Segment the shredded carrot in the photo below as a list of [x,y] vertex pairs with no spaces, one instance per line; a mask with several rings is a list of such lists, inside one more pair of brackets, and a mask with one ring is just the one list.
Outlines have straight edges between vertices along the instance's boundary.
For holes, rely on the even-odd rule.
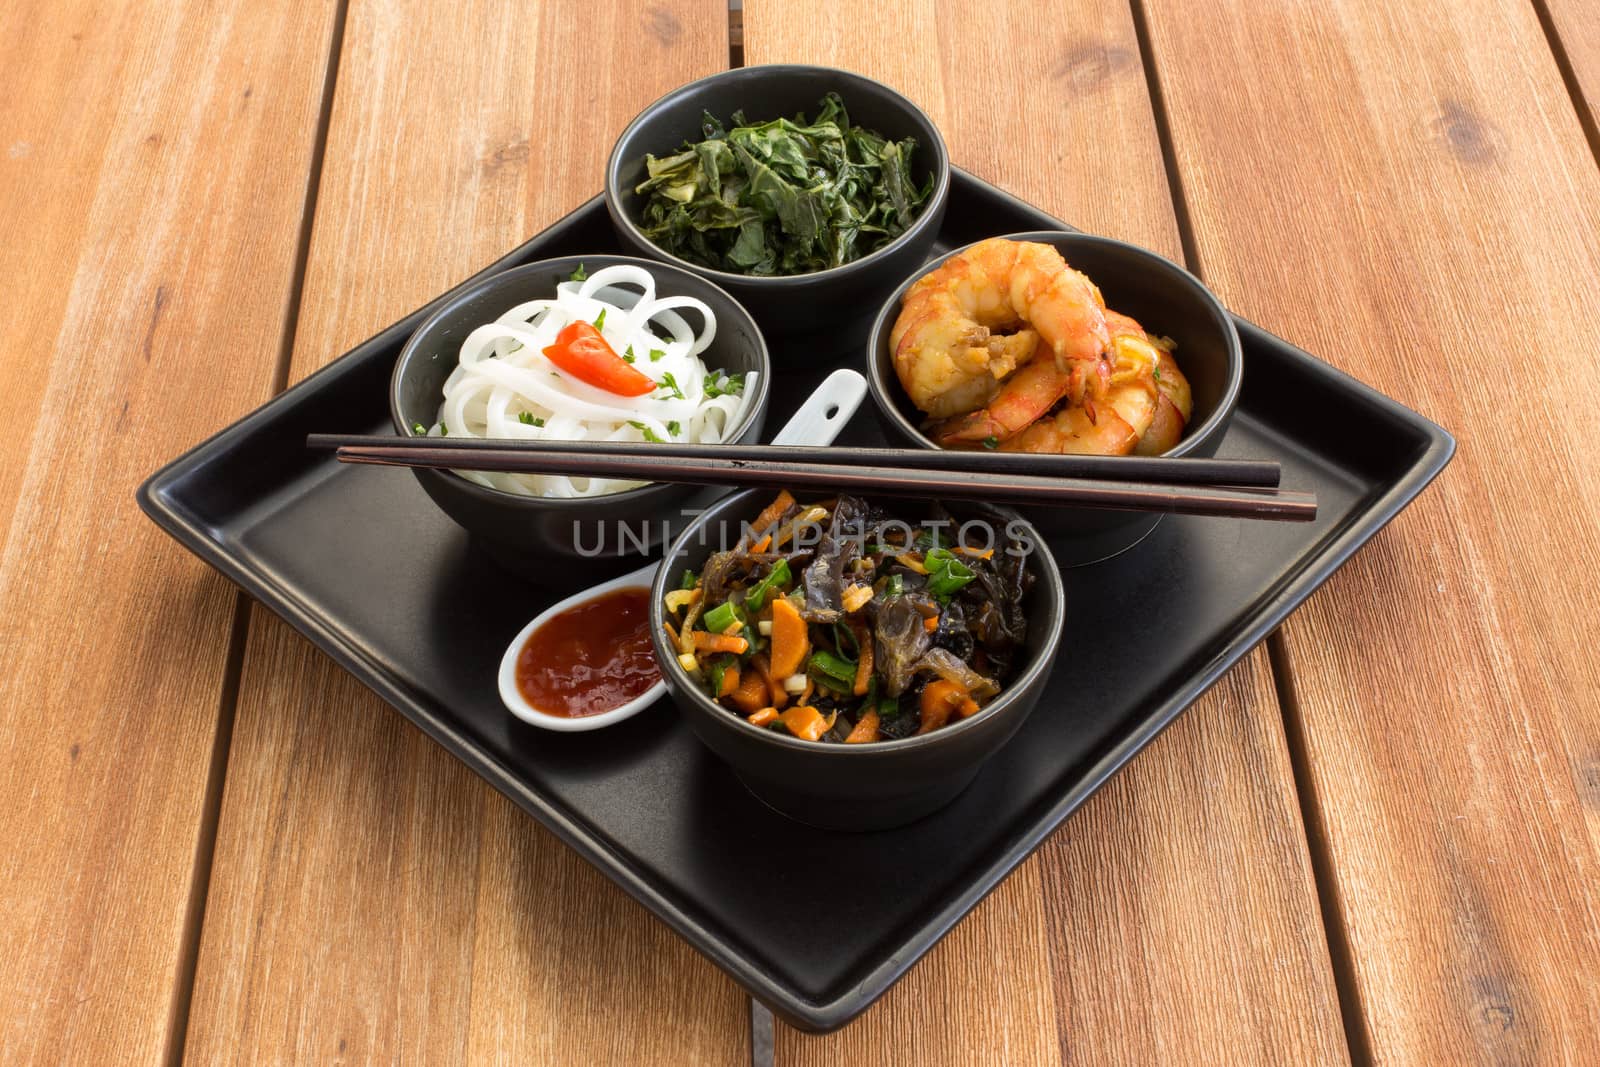
[[800,705],[789,709],[781,715],[782,721],[791,734],[805,740],[816,741],[831,727],[832,717],[824,718],[816,708],[806,705]]
[[769,706],[761,708],[747,716],[747,721],[756,726],[763,727],[776,720],[780,716],[775,708]]
[[926,631],[931,632],[938,630],[939,620],[938,615],[929,616],[924,619],[924,627]]
[[845,743],[850,744],[868,743],[878,741],[880,736],[879,725],[880,719],[878,713],[874,710],[869,710],[861,718],[845,739]]
[[993,557],[994,552],[993,548],[983,550],[979,550],[965,545],[960,545],[957,550],[974,557],[983,560],[987,560]]
[[669,620],[663,619],[663,627],[669,643],[674,647],[679,647],[679,637]]
[[755,519],[750,528],[755,531],[763,531],[777,523],[788,509],[795,504],[795,499],[788,490],[782,490],[774,500]]
[[766,653],[760,653],[752,657],[749,664],[765,683],[772,704],[777,708],[781,709],[787,706],[789,699],[789,695],[782,685],[782,679],[774,676],[770,668]]
[[749,648],[745,637],[710,633],[706,631],[694,631],[691,636],[694,650],[698,653],[732,653],[736,655],[742,654]]
[[771,670],[776,677],[786,677],[800,670],[811,650],[808,626],[795,607],[785,598],[780,597],[772,602],[772,627],[770,647]]
[[946,703],[940,703],[935,708],[924,710],[917,734],[927,734],[945,726],[951,714],[951,707]]
[[952,713],[962,706],[963,702],[971,699],[969,692],[956,682],[941,678],[927,684],[922,691],[920,698],[921,724],[917,733],[922,734],[938,729],[947,723]]
[[751,549],[751,554],[758,554],[765,553],[771,545],[772,540],[772,536],[770,533],[763,536]]
[[[727,693],[736,707],[747,713],[753,713],[767,704],[769,696],[767,681],[757,667],[751,666],[739,674],[736,685]],[[727,686],[725,674],[723,682]]]
[[928,573],[924,564],[920,559],[908,553],[900,553],[895,558],[903,565],[917,573],[925,575]]
[[853,684],[853,694],[859,696],[866,695],[874,668],[874,650],[872,634],[863,623],[857,622],[851,625],[850,629],[856,640],[858,654],[857,669]]
[[980,705],[972,698],[970,696],[962,698],[956,710],[963,717],[968,717],[980,710]]
[[716,697],[720,698],[731,696],[739,686],[741,673],[737,666],[730,666],[723,671],[721,687]]
[[815,684],[813,679],[808,675],[806,678],[805,686],[798,698],[800,704],[805,704],[813,694],[815,689]]

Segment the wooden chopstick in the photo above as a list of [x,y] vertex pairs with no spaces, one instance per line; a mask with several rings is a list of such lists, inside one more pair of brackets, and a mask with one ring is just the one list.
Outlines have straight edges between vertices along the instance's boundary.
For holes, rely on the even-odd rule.
[[1005,453],[981,451],[759,445],[755,446],[660,443],[587,442],[462,439],[369,435],[309,434],[306,445],[312,449],[413,444],[426,448],[450,447],[490,452],[511,449],[544,455],[592,456],[636,453],[655,461],[672,460],[748,459],[797,463],[825,463],[898,470],[934,469],[989,474],[1009,474],[1168,484],[1276,488],[1281,482],[1281,468],[1277,462],[1202,458],[1120,457]]
[[400,466],[627,479],[644,481],[775,489],[812,489],[928,499],[939,498],[1007,504],[1045,505],[1311,522],[1317,515],[1316,499],[1312,494],[1264,490],[1084,479],[939,469],[935,466],[947,452],[917,452],[931,470],[761,459],[760,450],[714,445],[715,456],[693,459],[667,459],[656,447],[620,444],[579,452],[534,446],[456,442],[432,438],[379,438],[381,443],[338,446],[336,456],[341,462]]

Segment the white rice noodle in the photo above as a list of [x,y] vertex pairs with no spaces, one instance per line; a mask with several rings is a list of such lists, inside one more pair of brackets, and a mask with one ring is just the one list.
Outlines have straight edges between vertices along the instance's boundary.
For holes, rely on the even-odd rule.
[[[692,296],[656,298],[655,281],[648,271],[629,264],[601,269],[581,282],[560,282],[555,298],[529,301],[510,309],[495,322],[475,328],[462,343],[458,364],[443,386],[443,401],[429,435],[468,438],[629,442],[647,441],[646,429],[660,440],[688,443],[721,443],[740,420],[756,382],[753,374],[747,376],[741,394],[705,397],[705,380],[710,372],[700,357],[716,337],[716,322],[708,306]],[[667,386],[641,397],[621,397],[578,380],[560,370],[542,353],[572,321],[594,322],[605,311],[601,334],[616,353],[633,352],[633,367],[659,383],[676,382],[681,399]],[[646,483],[609,479],[459,471],[461,475],[483,485],[519,494],[552,497],[583,497],[623,491]]]

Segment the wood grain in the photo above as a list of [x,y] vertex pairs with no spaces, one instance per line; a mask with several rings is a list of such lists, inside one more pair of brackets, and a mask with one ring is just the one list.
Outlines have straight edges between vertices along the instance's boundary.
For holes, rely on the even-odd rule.
[[225,0],[155,4],[17,1],[0,8],[0,275],[6,299],[0,318],[0,414],[11,446],[0,471],[0,879],[0,1060],[8,1064],[154,1062],[167,1050],[189,929],[187,921],[236,595],[224,581],[170,543],[134,506],[134,488],[160,464],[267,398],[281,345],[328,52],[334,4],[264,5]]
[[1091,231],[1135,242],[1179,258],[1179,241],[1134,28],[1125,4],[1104,0],[1078,0],[1052,8],[1046,21],[1027,5],[982,5],[941,0],[882,5],[867,18],[855,4],[777,1],[752,4],[744,13],[746,63],[799,62],[839,66],[875,77],[919,104],[941,130],[956,164]]
[[[838,1035],[811,1038],[779,1025],[779,1063],[952,1063],[1343,1062],[1347,1055],[1277,706],[1265,654],[1248,658],[1011,877],[869,1013]],[[927,1],[878,7],[869,21],[844,4],[762,3],[744,12],[748,62],[808,61],[856,69],[897,87],[923,106],[943,131],[955,161],[1071,222],[1180,257],[1178,235],[1133,23],[1125,5],[1084,0],[1053,8],[1046,27],[1034,10]]]
[[[1566,338],[1592,320],[1600,257],[1600,178],[1532,7],[1471,0],[1376,6],[1356,2],[1238,5],[1212,0],[1150,0],[1150,32],[1204,276],[1237,311],[1298,341],[1455,431],[1461,450],[1443,479],[1288,622],[1283,636],[1319,840],[1337,879],[1330,890],[1360,1009],[1357,1031],[1373,1059],[1412,1063],[1585,1062],[1600,1045],[1600,675],[1591,646],[1600,581],[1600,425],[1593,406],[1572,399]],[[1574,346],[1580,379],[1593,357],[1581,339]],[[1194,26],[1207,26],[1206,48],[1194,47]]]
[[1536,6],[1544,9],[1549,30],[1555,37],[1554,46],[1567,66],[1569,92],[1584,124],[1595,157],[1600,161],[1600,7],[1591,0],[1535,0]]
[[[742,1063],[748,1060],[746,1000],[734,986],[627,897],[277,620],[257,611],[252,620],[191,1019],[189,1050],[200,1062],[249,1061]],[[350,7],[292,370],[297,379],[486,263],[597,192],[610,143],[639,108],[677,83],[726,65],[725,6],[718,0],[675,0],[650,7],[357,2]]]

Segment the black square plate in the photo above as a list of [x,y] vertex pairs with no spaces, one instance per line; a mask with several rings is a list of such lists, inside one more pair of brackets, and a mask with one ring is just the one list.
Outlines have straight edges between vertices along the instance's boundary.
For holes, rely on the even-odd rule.
[[[494,687],[499,655],[521,626],[555,597],[499,571],[427,498],[405,470],[344,466],[303,446],[309,432],[388,432],[387,387],[395,356],[432,305],[405,318],[159,471],[139,491],[140,504],[164,529],[279,615],[602,870],[781,1016],[805,1030],[834,1030],[865,1009],[1115,771],[1210,686],[1412,499],[1448,463],[1455,443],[1440,427],[1247,322],[1239,321],[1247,365],[1239,408],[1219,455],[1280,460],[1286,486],[1317,492],[1321,518],[1307,525],[1168,516],[1139,546],[1103,564],[1065,571],[1069,605],[1115,600],[1119,619],[1161,618],[1160,642],[1130,628],[1075,631],[1073,662],[1097,664],[1093,672],[1059,668],[1036,713],[953,806],[911,827],[879,834],[832,834],[788,822],[756,802],[686,730],[667,701],[622,725],[592,733],[554,734],[522,725],[503,710]],[[1066,227],[1054,218],[957,169],[937,254],[991,234]],[[598,196],[483,272],[549,257],[619,250]],[[837,359],[781,351],[785,338],[769,337],[778,366],[769,425],[775,428],[831,368],[861,360],[865,337],[842,338]],[[795,896],[829,902],[825,933],[776,900]],[[870,412],[861,412],[840,443],[883,444]]]

